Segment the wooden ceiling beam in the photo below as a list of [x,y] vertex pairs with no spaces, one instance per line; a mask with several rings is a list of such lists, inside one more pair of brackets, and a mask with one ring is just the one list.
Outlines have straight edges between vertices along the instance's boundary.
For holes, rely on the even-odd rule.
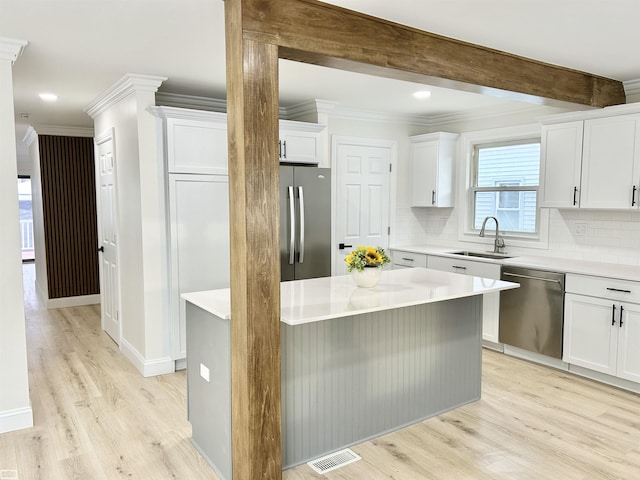
[[506,97],[542,104],[561,105],[568,103],[594,107],[602,107],[624,103],[626,99],[622,82],[550,64],[423,31],[314,0],[244,0],[245,16],[244,33],[255,40],[280,46],[279,57],[302,62],[457,89]]

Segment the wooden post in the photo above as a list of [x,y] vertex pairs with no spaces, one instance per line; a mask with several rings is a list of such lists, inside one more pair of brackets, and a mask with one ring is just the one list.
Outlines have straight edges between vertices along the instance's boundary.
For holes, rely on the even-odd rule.
[[227,58],[227,92],[229,156],[231,271],[232,457],[233,478],[242,480],[279,479],[282,475],[280,381],[280,285],[279,212],[278,101],[278,54],[276,46],[245,39],[242,33],[242,1],[228,0],[225,5]]

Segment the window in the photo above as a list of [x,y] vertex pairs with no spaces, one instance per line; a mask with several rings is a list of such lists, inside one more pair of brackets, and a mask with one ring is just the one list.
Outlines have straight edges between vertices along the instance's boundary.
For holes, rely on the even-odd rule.
[[479,230],[486,216],[493,216],[498,219],[501,233],[534,234],[538,233],[537,202],[537,193],[539,182],[540,152],[540,141],[528,139],[516,143],[486,144],[478,144],[474,146],[473,159],[473,179],[471,187],[472,207],[472,230]]

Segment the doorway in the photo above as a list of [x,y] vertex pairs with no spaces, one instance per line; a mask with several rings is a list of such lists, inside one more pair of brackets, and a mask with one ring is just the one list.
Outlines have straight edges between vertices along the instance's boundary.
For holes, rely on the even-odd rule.
[[334,137],[333,142],[332,167],[335,172],[334,201],[335,208],[334,241],[334,262],[333,275],[347,274],[344,260],[351,250],[361,245],[369,245],[389,249],[391,215],[394,208],[392,191],[395,184],[392,178],[396,161],[396,143],[390,140],[344,137]]
[[32,204],[32,194],[31,179],[29,176],[19,175],[17,181],[18,185],[19,211],[22,262],[32,262],[35,260],[34,241],[33,215]]

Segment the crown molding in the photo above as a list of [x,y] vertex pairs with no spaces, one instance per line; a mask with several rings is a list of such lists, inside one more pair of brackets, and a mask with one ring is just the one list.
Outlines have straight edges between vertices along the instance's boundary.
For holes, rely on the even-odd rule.
[[14,63],[21,54],[24,48],[28,43],[27,41],[23,40],[13,39],[4,37],[0,37],[0,60],[8,60]]
[[[499,107],[486,107],[467,112],[430,115],[395,114],[371,110],[354,109],[342,106],[337,102],[318,99],[314,99],[285,107],[279,107],[279,113],[280,119],[289,120],[311,115],[324,114],[339,118],[370,122],[389,123],[400,123],[429,128],[436,128],[440,126],[453,123],[511,116],[523,113],[548,112],[548,106],[534,105],[510,105]],[[198,110],[222,113],[226,113],[226,101],[222,99],[158,92],[156,96],[156,103],[159,107],[176,108],[185,108],[190,110],[189,115],[196,114]],[[154,115],[162,117],[162,111],[150,109]],[[172,111],[171,115],[177,115],[178,111]]]
[[626,97],[628,102],[630,97],[634,97],[640,100],[640,79],[634,79],[636,80],[631,80],[623,82]]
[[94,129],[91,127],[75,127],[63,126],[49,125],[35,124],[28,127],[35,131],[37,135],[71,136],[72,137],[94,137]]
[[[180,108],[185,108],[195,110],[201,110],[222,113],[227,113],[227,103],[225,99],[219,99],[215,98],[164,92],[158,92],[156,95],[156,106],[162,106]],[[279,107],[279,114],[280,118],[287,118],[287,111],[286,107]]]
[[585,111],[578,111],[540,117],[538,120],[544,124],[550,124],[584,120],[609,117],[616,115],[636,114],[640,113],[640,103],[630,103],[626,104],[617,105]]
[[125,74],[121,79],[99,96],[83,109],[87,114],[94,118],[129,95],[136,92],[145,92],[156,93],[161,84],[167,79],[167,77],[133,74]]
[[147,110],[153,115],[158,118],[165,119],[172,118],[189,119],[187,120],[198,119],[208,121],[213,121],[226,123],[226,113],[224,112],[212,111],[200,109],[188,108],[177,106],[170,106],[162,105],[148,107]]
[[156,105],[161,106],[192,109],[193,110],[203,110],[221,113],[226,113],[227,103],[226,105],[226,100],[207,97],[161,92],[156,93]]

